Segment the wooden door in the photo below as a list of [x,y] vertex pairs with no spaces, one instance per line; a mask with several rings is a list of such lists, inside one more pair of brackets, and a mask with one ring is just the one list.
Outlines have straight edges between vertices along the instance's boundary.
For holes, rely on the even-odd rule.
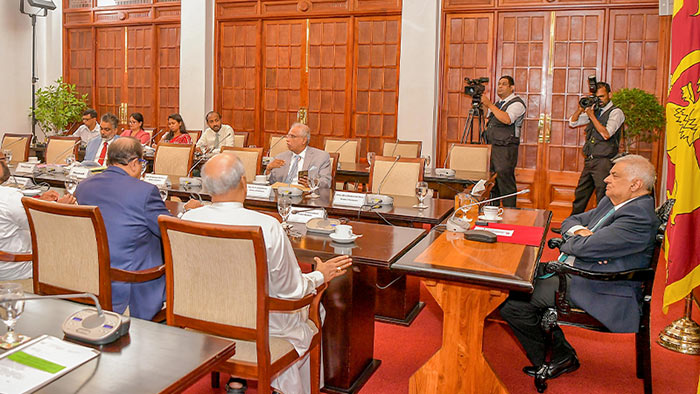
[[127,115],[134,112],[139,112],[143,114],[144,118],[144,127],[155,127],[157,110],[152,104],[155,100],[153,86],[154,86],[153,79],[152,70],[155,64],[153,57],[153,45],[154,35],[152,26],[141,26],[131,27],[126,27],[127,55],[127,65],[126,69],[127,89],[127,98],[125,110]]
[[[179,92],[180,70],[179,66],[180,54],[180,24],[173,24],[171,25],[157,25],[157,41],[158,55],[156,59],[154,55],[154,69],[157,69],[157,75],[150,75],[153,80],[152,89],[157,86],[157,97],[154,97],[152,102],[157,105],[151,105],[159,110],[154,114],[154,119],[149,123],[152,127],[165,128],[167,124],[167,117],[171,114],[179,112]],[[157,85],[154,79],[157,78]]]
[[127,98],[124,94],[125,86],[125,64],[126,60],[125,55],[125,27],[111,27],[109,28],[98,28],[96,34],[96,87],[95,108],[100,116],[108,112],[113,114],[118,115],[121,104]]
[[66,62],[68,66],[64,68],[64,74],[69,82],[76,85],[77,91],[81,94],[88,94],[88,106],[93,106],[95,101],[92,94],[93,82],[93,75],[94,61],[93,50],[94,41],[92,28],[75,28],[67,30],[66,41],[68,62]]

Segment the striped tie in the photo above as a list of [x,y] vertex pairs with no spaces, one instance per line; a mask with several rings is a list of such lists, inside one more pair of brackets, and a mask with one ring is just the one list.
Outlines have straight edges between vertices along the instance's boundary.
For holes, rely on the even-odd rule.
[[292,181],[295,177],[297,172],[298,165],[299,159],[300,161],[300,156],[295,154],[292,163],[290,167],[290,170],[285,181],[285,183],[291,183]]

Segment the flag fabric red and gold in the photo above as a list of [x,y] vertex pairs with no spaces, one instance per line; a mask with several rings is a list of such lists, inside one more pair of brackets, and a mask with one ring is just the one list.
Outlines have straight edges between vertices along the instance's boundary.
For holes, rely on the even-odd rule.
[[667,121],[666,135],[667,163],[668,167],[666,191],[668,197],[676,200],[671,213],[666,233],[665,252],[667,263],[667,277],[663,300],[663,308],[666,313],[669,305],[682,299],[700,284],[700,0],[675,0],[672,24],[671,65],[672,74],[666,111]]

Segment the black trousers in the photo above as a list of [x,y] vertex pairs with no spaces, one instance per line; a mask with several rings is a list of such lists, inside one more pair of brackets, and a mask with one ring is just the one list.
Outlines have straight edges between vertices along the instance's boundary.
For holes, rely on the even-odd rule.
[[[511,327],[516,337],[525,349],[526,354],[533,366],[541,366],[545,361],[545,334],[540,325],[542,313],[549,307],[555,306],[555,293],[558,288],[559,280],[557,276],[537,280],[532,294],[514,293],[500,306],[500,313],[502,317]],[[563,331],[557,326],[553,330],[552,362],[557,362],[576,354],[573,348],[566,340]]]
[[583,169],[581,174],[574,194],[575,198],[572,207],[572,215],[584,212],[594,190],[596,193],[597,202],[600,202],[605,195],[606,185],[603,180],[609,175],[609,172],[613,165],[609,158],[591,158],[585,160]]
[[[492,197],[497,197],[517,192],[515,173],[515,168],[517,164],[518,152],[519,145],[514,144],[505,146],[496,145],[492,145],[490,164],[490,170],[497,174],[495,185],[492,191]],[[516,207],[516,195],[502,200],[503,207]]]

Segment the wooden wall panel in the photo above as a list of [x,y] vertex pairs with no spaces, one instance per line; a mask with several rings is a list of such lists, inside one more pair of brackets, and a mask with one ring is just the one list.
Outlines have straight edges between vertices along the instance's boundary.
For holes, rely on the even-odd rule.
[[[258,54],[257,43],[259,27],[257,22],[225,22],[221,24],[219,37],[220,47],[218,74],[219,78],[218,83],[221,93],[221,103],[216,107],[221,108],[222,118],[225,123],[233,125],[236,131],[254,132],[256,121],[256,91],[258,76],[256,71]],[[249,144],[255,145],[260,142],[250,140]]]
[[122,96],[124,71],[124,27],[115,27],[113,28],[100,28],[96,29],[97,33],[96,42],[96,54],[98,67],[97,69],[96,86],[97,92],[95,100],[95,108],[100,116],[109,111],[118,116],[118,110],[123,98]]
[[94,64],[93,47],[93,36],[91,28],[84,28],[80,29],[71,29],[67,31],[67,59],[63,60],[66,63],[65,72],[66,81],[76,85],[77,90],[82,94],[88,94],[88,106],[92,106],[94,101],[92,90],[93,86],[93,68]]
[[156,112],[152,103],[155,97],[154,96],[152,72],[154,61],[152,47],[154,38],[153,35],[153,27],[149,25],[148,26],[126,27],[127,40],[128,113],[139,112],[144,115],[144,127],[150,128],[157,126],[157,119],[154,119]]
[[354,100],[354,130],[353,137],[359,137],[363,139],[361,154],[363,156],[369,151],[380,152],[383,140],[396,140],[396,133],[398,97],[399,60],[400,52],[400,17],[371,17],[357,18],[355,24],[355,33]]
[[159,128],[167,126],[167,115],[174,113],[179,112],[179,88],[180,72],[179,68],[180,52],[180,25],[158,25],[158,88],[159,118],[154,122]]

